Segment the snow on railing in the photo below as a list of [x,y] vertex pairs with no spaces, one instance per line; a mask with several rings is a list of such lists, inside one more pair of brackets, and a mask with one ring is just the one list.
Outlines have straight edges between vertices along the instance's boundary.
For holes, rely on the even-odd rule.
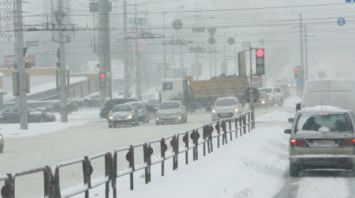
[[[144,171],[145,184],[151,183],[151,167],[160,165],[161,171],[161,176],[165,175],[167,161],[172,159],[173,171],[177,170],[179,165],[179,155],[183,156],[184,165],[188,165],[192,154],[192,161],[198,160],[200,155],[205,156],[211,153],[216,149],[232,141],[233,137],[236,139],[252,131],[253,121],[251,119],[251,113],[249,112],[236,118],[208,123],[201,127],[188,131],[167,137],[137,145],[132,145],[125,148],[115,149],[114,151],[95,155],[74,160],[63,163],[51,168],[47,166],[40,168],[18,173],[10,174],[4,177],[0,177],[1,196],[4,198],[15,198],[15,182],[18,177],[24,177],[29,175],[42,173],[44,186],[43,193],[43,197],[54,198],[70,197],[81,194],[86,198],[90,197],[90,190],[103,186],[105,187],[105,195],[100,195],[100,197],[111,197],[116,198],[117,194],[118,178],[129,176],[130,190],[134,190],[134,174],[140,171]],[[81,175],[78,179],[82,182],[68,187],[62,187],[64,180],[62,173],[66,169],[72,169],[71,175]],[[100,162],[100,166],[94,168],[94,162]],[[79,167],[80,171],[73,172],[74,167]]]

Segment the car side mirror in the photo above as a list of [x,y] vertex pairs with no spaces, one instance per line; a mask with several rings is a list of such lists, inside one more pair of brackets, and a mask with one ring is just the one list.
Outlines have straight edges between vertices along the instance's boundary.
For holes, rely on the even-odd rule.
[[289,118],[288,121],[289,123],[293,123],[294,122],[294,118]]
[[301,103],[297,103],[296,106],[296,111],[302,110],[301,109]]
[[291,129],[288,129],[284,130],[284,133],[287,134],[291,134],[292,132],[292,130]]

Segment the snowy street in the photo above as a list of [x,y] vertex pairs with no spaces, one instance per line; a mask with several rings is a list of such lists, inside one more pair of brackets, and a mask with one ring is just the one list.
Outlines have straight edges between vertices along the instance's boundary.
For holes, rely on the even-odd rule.
[[[257,109],[256,113],[257,127],[255,131],[217,150],[213,153],[188,166],[184,166],[182,161],[177,171],[168,170],[166,178],[160,176],[159,165],[152,168],[152,182],[148,185],[144,184],[143,172],[136,175],[135,191],[129,191],[128,177],[120,179],[118,191],[121,197],[188,197],[207,198],[211,197],[252,198],[272,197],[279,198],[287,197],[292,198],[322,197],[351,197],[352,187],[355,181],[347,172],[317,172],[313,171],[303,173],[300,178],[289,178],[288,173],[288,136],[283,133],[284,129],[288,128],[287,118],[292,117],[293,113],[292,105],[286,103],[284,108]],[[197,127],[210,121],[210,113],[195,113],[190,115],[188,124],[156,126],[153,122],[136,127],[109,129],[105,120],[101,120],[97,118],[94,110],[86,111],[71,116],[75,124],[64,126],[58,131],[52,131],[46,134],[39,133],[33,136],[26,134],[9,133],[6,139],[6,148],[4,153],[0,155],[0,174],[30,169],[47,165],[53,166],[64,161],[80,158],[86,155],[101,153],[132,144],[136,144],[164,137]],[[104,192],[99,188],[92,191],[99,197]],[[25,180],[18,182],[19,189],[25,186]],[[2,130],[8,128],[10,132],[12,125],[3,125]],[[67,172],[68,178],[75,177],[76,174]],[[177,186],[181,190],[177,193],[171,194]],[[27,188],[23,188],[22,195],[29,192]],[[46,123],[45,127],[51,127],[51,123]],[[31,189],[31,193],[38,194],[35,190]],[[54,125],[61,125],[61,123],[54,123]],[[37,129],[37,125],[32,126]]]

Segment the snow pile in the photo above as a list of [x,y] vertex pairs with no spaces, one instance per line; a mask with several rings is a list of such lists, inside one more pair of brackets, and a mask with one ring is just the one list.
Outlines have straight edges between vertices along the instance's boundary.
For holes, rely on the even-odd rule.
[[255,122],[287,122],[289,118],[291,118],[295,116],[295,113],[282,111],[274,111],[257,117]]
[[[172,172],[170,164],[166,164],[166,177],[160,177],[160,165],[152,167],[152,182],[146,186],[144,182],[143,172],[136,174],[134,191],[129,190],[128,176],[121,179],[118,184],[118,192],[121,197],[139,198],[144,197],[152,197],[161,198],[165,197],[174,198],[190,197],[199,198],[258,198],[273,197],[284,184],[284,175],[287,170],[288,160],[288,151],[287,146],[288,136],[283,136],[281,127],[256,129],[253,133],[241,138],[226,145],[206,157],[199,154],[200,160],[192,163],[188,166],[183,165],[184,160],[183,155],[180,155],[179,162],[179,169]],[[103,197],[104,193],[103,189],[94,189],[91,195],[94,197]]]

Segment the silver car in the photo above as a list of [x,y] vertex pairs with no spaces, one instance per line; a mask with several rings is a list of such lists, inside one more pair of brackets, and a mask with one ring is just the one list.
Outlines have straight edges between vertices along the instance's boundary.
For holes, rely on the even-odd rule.
[[220,97],[219,99],[218,97],[214,104],[211,112],[212,112],[211,118],[212,116],[212,121],[216,121],[218,120],[231,118],[235,118],[239,117],[243,110],[242,104],[239,102],[238,98],[234,97]]
[[108,127],[110,128],[120,126],[127,126],[125,125],[138,126],[139,124],[139,117],[137,113],[137,111],[133,105],[129,104],[124,104],[120,105],[117,105],[109,112],[108,117]]
[[294,120],[292,129],[285,130],[285,134],[290,134],[289,145],[289,157],[290,163],[289,170],[290,176],[295,177],[299,176],[299,172],[305,169],[319,169],[323,168],[328,169],[351,169],[354,174],[355,156],[355,146],[354,123],[351,111],[338,109],[329,109],[325,110],[317,109],[306,109],[297,112],[295,122]]
[[0,153],[2,153],[4,149],[4,138],[2,134],[0,134]]
[[161,104],[156,114],[156,124],[158,125],[166,123],[186,123],[187,121],[187,112],[185,106],[179,101],[168,101],[161,103]]

